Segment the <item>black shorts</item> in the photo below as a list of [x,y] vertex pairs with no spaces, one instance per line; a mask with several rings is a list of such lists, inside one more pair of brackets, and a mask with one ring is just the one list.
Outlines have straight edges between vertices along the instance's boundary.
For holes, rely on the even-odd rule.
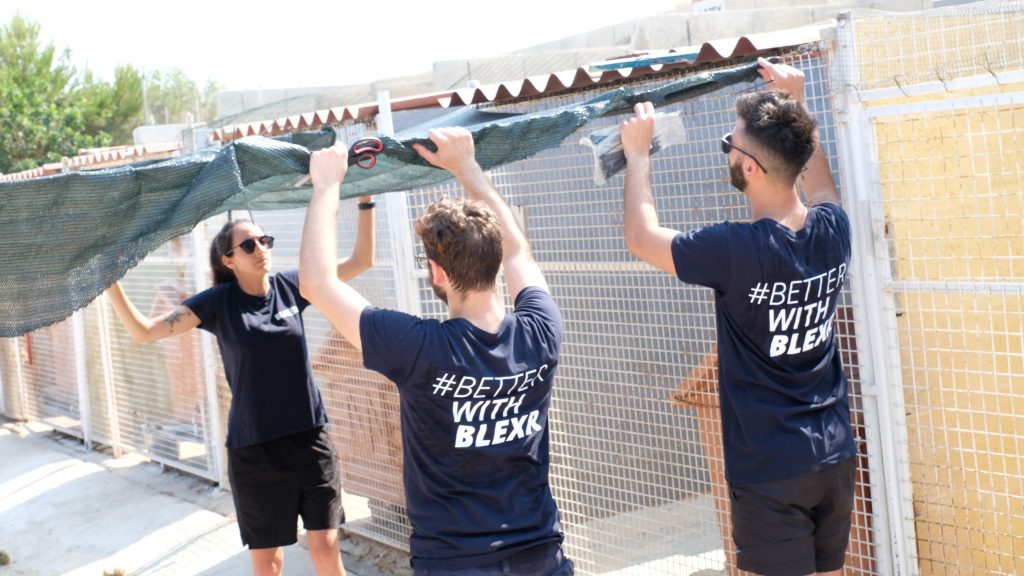
[[506,559],[487,565],[469,568],[426,568],[414,566],[413,571],[413,576],[574,576],[574,563],[566,558],[563,554],[560,544],[556,542],[551,542],[526,549],[516,553]]
[[777,481],[759,483],[729,483],[732,510],[733,538],[736,545],[738,568],[767,576],[798,576],[841,569],[843,565],[851,527],[856,456],[819,471]]
[[337,528],[345,517],[341,503],[341,484],[334,451],[327,431],[321,427],[286,436],[252,446],[228,449],[228,471],[242,542],[251,549],[268,548],[290,545],[297,542],[297,518],[301,516],[305,530],[320,530]]

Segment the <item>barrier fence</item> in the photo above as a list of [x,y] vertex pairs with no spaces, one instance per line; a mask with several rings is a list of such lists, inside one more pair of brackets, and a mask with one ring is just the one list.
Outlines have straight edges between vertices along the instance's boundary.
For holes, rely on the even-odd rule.
[[[784,52],[784,58],[807,73],[809,105],[820,121],[822,141],[854,227],[854,263],[837,312],[836,331],[850,383],[853,425],[860,453],[847,574],[1009,574],[1024,572],[1024,403],[1016,392],[1024,385],[1024,197],[1020,186],[1024,148],[1024,63],[1019,36],[1024,6],[1012,2],[911,15],[840,20],[824,42]],[[718,417],[714,311],[711,291],[686,285],[630,256],[622,238],[622,176],[595,185],[592,153],[573,136],[554,149],[492,171],[491,177],[520,217],[566,322],[566,335],[551,410],[551,484],[562,514],[567,550],[581,574],[637,575],[735,573]],[[102,297],[63,323],[0,343],[0,407],[7,416],[43,421],[87,441],[133,452],[225,485],[223,440],[229,394],[212,337],[199,331],[153,344],[133,344]],[[347,528],[386,544],[407,549],[397,392],[382,376],[363,370],[359,354],[311,307],[305,314],[311,359],[340,452],[346,492],[365,499],[370,515],[351,521]],[[680,230],[751,217],[744,196],[731,188],[718,140],[736,122],[732,106],[737,94],[762,87],[759,82],[733,86],[669,108],[683,114],[687,140],[653,156],[653,190],[662,224]],[[352,283],[373,303],[443,320],[448,313],[411,257],[421,248],[410,227],[426,205],[443,194],[459,195],[458,186],[450,185],[377,197],[376,265]],[[129,295],[143,313],[157,314],[210,284],[205,259],[208,243],[225,218],[220,216],[153,253],[123,280]],[[273,264],[276,271],[296,267],[304,209],[253,213],[256,222],[277,238]],[[497,111],[532,112],[584,100],[595,94],[585,91],[491,108]],[[906,73],[907,62],[926,61],[938,51],[956,54],[956,66],[937,71],[938,80]],[[344,201],[339,221],[339,255],[348,255],[354,242],[355,202]],[[382,117],[377,125],[350,125],[340,129],[348,140],[393,121]],[[613,126],[618,117],[589,125],[583,133]]]

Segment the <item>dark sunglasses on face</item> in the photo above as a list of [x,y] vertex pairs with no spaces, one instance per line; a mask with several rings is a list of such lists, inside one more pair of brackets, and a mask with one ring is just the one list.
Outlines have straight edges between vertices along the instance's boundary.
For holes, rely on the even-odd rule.
[[732,141],[732,133],[730,132],[723,136],[720,141],[721,149],[724,154],[729,154],[734,149],[743,154],[753,159],[765,174],[768,173],[767,169],[763,166],[755,156],[733,144]]
[[238,245],[228,250],[225,254],[226,256],[231,257],[235,248],[241,248],[244,253],[252,255],[255,251],[257,242],[266,250],[272,249],[274,244],[274,237],[265,235],[257,237],[246,239]]

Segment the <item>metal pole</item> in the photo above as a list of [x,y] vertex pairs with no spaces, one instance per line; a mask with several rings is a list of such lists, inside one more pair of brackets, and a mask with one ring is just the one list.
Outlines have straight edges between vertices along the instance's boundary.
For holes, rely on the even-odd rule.
[[[889,286],[888,249],[884,228],[884,219],[873,207],[878,187],[877,169],[865,152],[873,150],[869,124],[857,94],[857,62],[852,17],[847,11],[839,16],[837,26],[837,56],[840,94],[837,99],[837,138],[845,188],[850,194],[849,201],[853,248],[850,276],[861,374],[872,488],[877,568],[879,574],[910,576],[918,574],[908,458],[906,425],[900,368],[899,345],[895,324],[895,301]],[[882,474],[882,482],[873,481],[877,474]]]
[[4,360],[4,340],[0,338],[0,415],[8,416],[6,405],[6,396],[7,382],[5,381],[4,368],[5,363]]
[[104,293],[99,300],[100,304],[99,317],[100,342],[103,371],[105,396],[108,408],[108,423],[111,444],[115,458],[120,458],[123,454],[120,435],[119,418],[115,397],[113,377],[112,344],[108,317],[110,313],[109,297]]
[[[213,470],[213,478],[222,486],[226,484],[226,477],[224,467],[222,432],[220,418],[220,410],[216,369],[217,356],[214,351],[212,334],[204,330],[200,330],[204,374],[206,385],[207,422],[204,423],[205,443],[212,456]],[[207,282],[203,258],[192,258],[194,264],[192,268],[194,283],[197,291],[206,286]],[[206,248],[206,243],[202,222],[190,232],[194,248],[193,252],[197,255],[203,254]]]
[[[396,296],[399,309],[419,317],[422,313],[417,280],[415,274],[413,243],[409,222],[409,208],[406,194],[402,192],[393,192],[385,195],[388,231],[393,249]],[[377,93],[378,111],[377,123],[378,131],[381,135],[390,136],[394,134],[389,94],[386,90]]]
[[92,446],[90,412],[90,399],[88,383],[87,360],[87,349],[84,317],[84,311],[80,309],[72,315],[72,324],[79,410],[80,425],[82,430],[84,444],[87,450],[91,450]]
[[17,412],[15,417],[20,420],[26,420],[27,385],[25,380],[24,369],[21,362],[20,343],[20,338],[14,338],[15,356],[15,367],[17,372],[18,394]]

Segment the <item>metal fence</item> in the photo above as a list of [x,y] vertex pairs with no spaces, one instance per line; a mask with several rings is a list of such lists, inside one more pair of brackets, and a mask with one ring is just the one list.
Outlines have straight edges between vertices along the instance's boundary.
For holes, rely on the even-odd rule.
[[878,452],[884,456],[873,476],[885,480],[886,507],[875,510],[887,515],[885,540],[891,544],[894,573],[949,574],[1024,574],[1024,406],[1019,393],[1024,382],[1024,161],[1024,52],[1020,32],[1024,27],[1024,2],[986,2],[907,17],[893,16],[840,23],[836,81],[837,113],[845,127],[844,177],[859,216],[860,280],[860,319],[872,344],[862,356],[861,367],[872,366],[883,417]]
[[[1008,574],[1024,572],[1023,405],[1017,392],[1024,383],[1024,201],[1021,189],[1024,116],[1020,43],[1021,3],[935,14],[840,22],[833,41],[784,55],[808,74],[809,104],[821,123],[821,136],[854,226],[854,264],[837,313],[837,333],[851,385],[852,419],[861,454],[847,574]],[[563,517],[567,551],[583,575],[662,575],[734,572],[717,407],[712,293],[684,284],[632,258],[622,240],[622,176],[595,185],[591,152],[577,143],[578,133],[558,147],[490,173],[519,216],[566,321],[566,338],[551,410],[551,483]],[[10,416],[41,420],[90,441],[130,450],[215,481],[223,481],[223,433],[229,394],[212,339],[201,332],[151,345],[133,345],[102,298],[62,324],[0,343],[0,409]],[[348,528],[394,547],[407,548],[397,394],[390,382],[361,368],[361,356],[311,307],[305,317],[314,372],[323,392],[341,456],[346,491],[365,500],[367,513],[350,521]],[[717,139],[732,128],[734,96],[758,85],[740,84],[673,107],[684,115],[688,141],[654,155],[652,182],[662,224],[679,230],[750,217],[744,196],[732,190]],[[411,257],[420,248],[410,224],[428,203],[443,194],[461,194],[455,185],[378,197],[376,265],[353,283],[374,304],[441,319],[447,314]],[[155,314],[209,284],[203,256],[220,217],[153,254],[123,281],[141,311]],[[253,213],[256,221],[277,238],[274,266],[278,271],[296,266],[304,210]],[[890,70],[937,45],[958,49],[957,68],[927,81]],[[496,107],[500,111],[536,111],[587,99],[589,92]],[[355,203],[343,202],[339,225],[339,255],[348,254],[354,241]],[[1006,37],[974,47],[960,31],[980,23]],[[347,126],[347,139],[404,119],[382,117],[380,126]],[[962,66],[970,49],[988,56],[976,59],[979,81]],[[890,53],[863,60],[883,39],[898,46]],[[966,81],[978,84],[969,97],[948,96]],[[613,126],[614,117],[587,127],[587,131]]]

